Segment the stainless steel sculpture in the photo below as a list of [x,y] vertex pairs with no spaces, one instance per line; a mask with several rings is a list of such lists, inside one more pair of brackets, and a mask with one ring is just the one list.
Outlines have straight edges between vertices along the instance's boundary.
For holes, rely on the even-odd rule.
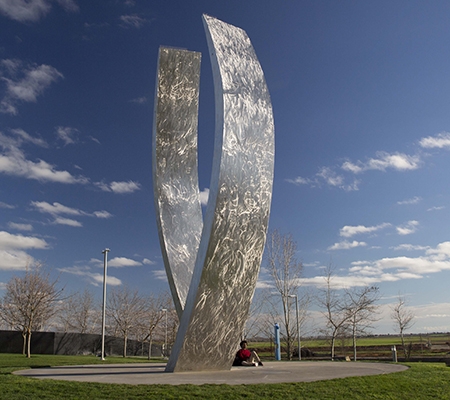
[[176,310],[180,319],[185,303],[194,267],[202,230],[202,212],[199,198],[197,156],[197,124],[200,69],[201,53],[168,48],[160,48],[159,55],[157,92],[155,106],[153,144],[153,180],[159,232],[163,258]]
[[[159,216],[159,230],[165,265],[181,322],[166,371],[223,370],[230,369],[236,348],[243,331],[258,276],[268,223],[272,191],[274,156],[274,127],[270,98],[262,70],[248,36],[243,30],[208,16],[203,16],[213,68],[216,109],[215,147],[209,199],[200,240],[185,240],[197,237],[202,226],[199,208],[197,174],[191,170],[196,164],[196,140],[194,132],[197,125],[196,106],[182,105],[184,101],[197,104],[198,82],[192,78],[195,74],[187,67],[190,63],[188,53],[179,58],[174,53],[180,50],[164,49],[160,51],[158,86],[155,111],[153,169],[156,208]],[[190,288],[184,305],[182,298],[187,284]],[[196,257],[195,266],[191,276],[192,258]],[[163,80],[167,70],[171,80]],[[180,282],[181,275],[185,281]]]

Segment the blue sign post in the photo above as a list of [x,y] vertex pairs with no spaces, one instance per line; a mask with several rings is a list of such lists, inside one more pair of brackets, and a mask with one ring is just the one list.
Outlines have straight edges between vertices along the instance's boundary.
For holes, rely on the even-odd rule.
[[274,326],[275,337],[274,342],[275,340],[275,359],[278,361],[282,360],[281,359],[280,337],[280,328],[277,322]]

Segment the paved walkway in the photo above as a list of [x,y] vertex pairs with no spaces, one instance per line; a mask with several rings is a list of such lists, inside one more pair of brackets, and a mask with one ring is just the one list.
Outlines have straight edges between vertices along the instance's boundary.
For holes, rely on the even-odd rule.
[[168,373],[164,372],[165,364],[160,363],[138,364],[115,364],[76,366],[68,366],[30,369],[13,372],[18,375],[43,379],[53,379],[73,381],[127,384],[168,384],[172,385],[189,384],[199,385],[204,384],[227,384],[232,385],[249,384],[295,382],[305,382],[357,376],[374,375],[404,371],[408,368],[402,365],[385,363],[309,361],[295,362],[284,362],[264,362],[264,367],[232,367],[231,371],[217,371]]

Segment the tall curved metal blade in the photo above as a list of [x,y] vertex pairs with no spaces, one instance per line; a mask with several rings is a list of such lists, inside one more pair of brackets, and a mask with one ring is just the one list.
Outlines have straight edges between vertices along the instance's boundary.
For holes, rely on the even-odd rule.
[[174,346],[166,370],[171,371],[215,370],[229,370],[245,324],[256,284],[266,237],[272,193],[274,158],[274,126],[270,97],[262,70],[248,36],[243,30],[208,16],[203,16],[213,68],[216,108],[215,150],[210,188],[210,195],[197,259],[188,297]]
[[155,204],[160,242],[165,268],[178,316],[181,318],[190,284],[200,240],[203,223],[199,197],[197,155],[198,102],[201,53],[161,47],[159,53],[157,85],[155,99],[153,138],[153,179]]

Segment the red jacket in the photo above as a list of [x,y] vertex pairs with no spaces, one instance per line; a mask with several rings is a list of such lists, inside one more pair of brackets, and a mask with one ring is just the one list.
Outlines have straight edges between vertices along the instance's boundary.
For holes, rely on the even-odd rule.
[[251,356],[251,354],[250,350],[246,349],[240,349],[237,353],[237,357],[243,361],[244,361],[248,360]]

